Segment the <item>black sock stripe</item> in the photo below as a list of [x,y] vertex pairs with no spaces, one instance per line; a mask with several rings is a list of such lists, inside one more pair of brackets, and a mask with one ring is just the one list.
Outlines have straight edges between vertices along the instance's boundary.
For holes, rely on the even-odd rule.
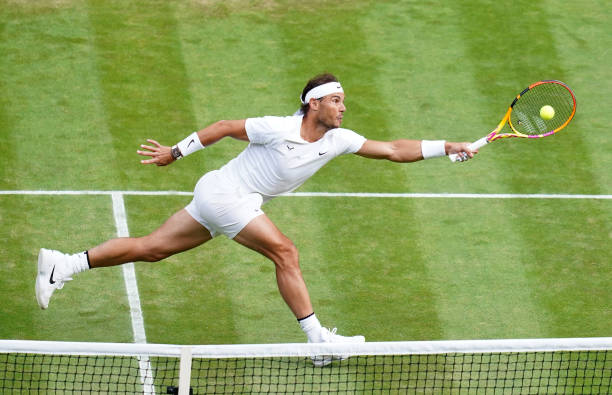
[[302,318],[298,318],[297,321],[299,322],[308,318],[314,315],[315,314],[314,312]]
[[87,249],[85,252],[84,252],[87,258],[87,261],[89,269],[91,269],[91,265]]

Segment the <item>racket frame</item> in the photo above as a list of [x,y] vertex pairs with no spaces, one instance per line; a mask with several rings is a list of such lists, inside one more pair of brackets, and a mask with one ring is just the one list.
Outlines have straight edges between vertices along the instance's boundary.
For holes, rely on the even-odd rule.
[[[496,140],[510,137],[529,138],[541,138],[549,136],[563,129],[573,118],[575,114],[577,105],[575,96],[572,90],[563,82],[556,80],[542,80],[530,85],[515,97],[504,116],[495,129],[486,136],[469,145],[470,150],[476,150],[489,143]],[[541,134],[535,135],[528,135],[517,131],[511,121],[511,114],[514,106],[522,96],[535,87],[546,83],[554,83],[563,86],[571,95],[573,102],[573,108],[572,112],[566,121],[557,128]],[[499,133],[504,127],[507,122],[513,133]],[[449,159],[454,162],[457,161],[458,155],[456,154],[450,154]]]

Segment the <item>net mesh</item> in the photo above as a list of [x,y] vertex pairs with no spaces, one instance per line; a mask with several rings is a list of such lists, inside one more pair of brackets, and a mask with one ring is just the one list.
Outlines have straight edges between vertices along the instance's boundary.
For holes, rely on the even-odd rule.
[[610,382],[611,356],[608,352],[573,353],[569,352],[552,352],[548,353],[514,353],[358,356],[320,368],[313,367],[306,359],[280,358],[197,360],[192,379],[193,393],[272,393],[276,394],[299,393],[406,393],[461,394],[495,393],[504,394],[568,394],[603,394],[612,391]]
[[[556,81],[550,81],[535,86],[525,92],[515,103],[510,118],[510,122],[512,126],[517,132],[533,136],[541,135],[556,130],[568,122],[574,114],[574,109],[575,105],[574,98],[570,90],[563,84]],[[540,110],[545,106],[552,106],[554,110],[554,116],[550,119],[545,119],[541,117]]]
[[[260,356],[214,357],[196,355],[192,358],[190,385],[193,394],[217,394],[238,393],[267,394],[375,393],[386,394],[414,393],[429,394],[612,394],[612,338],[608,347],[601,350],[501,352],[437,352],[428,349],[428,354],[403,353],[380,355],[360,355],[358,351],[348,359],[334,362],[324,367],[314,367],[309,356]],[[156,394],[177,393],[180,371],[180,353],[171,356],[139,355],[88,355],[52,354],[26,352],[0,351],[0,394],[60,394],[71,393]]]

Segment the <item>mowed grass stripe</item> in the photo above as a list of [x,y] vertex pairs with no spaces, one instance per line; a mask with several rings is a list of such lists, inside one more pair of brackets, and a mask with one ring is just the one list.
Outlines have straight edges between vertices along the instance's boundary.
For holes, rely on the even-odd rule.
[[[0,133],[0,143],[3,148],[4,146],[4,154],[0,160],[0,184],[2,187],[15,189],[16,184],[16,180],[11,169],[11,163],[14,163],[15,159],[15,143],[12,136],[13,135],[7,131],[15,129],[15,124],[7,110],[9,106],[7,95],[3,93],[7,91],[4,79],[0,79],[0,108],[0,129],[3,133]],[[4,70],[5,66],[1,66]]]
[[579,201],[560,200],[542,201],[508,201],[507,206],[511,212],[520,213],[522,246],[521,263],[527,274],[528,285],[538,306],[538,318],[544,331],[542,335],[546,337],[599,337],[609,335],[609,327],[612,320],[612,312],[609,308],[612,292],[609,286],[609,281],[612,276],[612,269],[609,264],[609,259],[612,254],[612,228],[608,220],[612,211],[612,206],[604,201]]
[[[384,60],[375,76],[385,101],[391,129],[396,138],[465,140],[464,131],[456,127],[464,112],[460,107],[463,103],[458,99],[464,92],[466,82],[454,59],[461,57],[462,46],[453,39],[453,22],[444,6],[434,8],[416,3],[377,3],[363,24],[367,30],[368,52],[378,51]],[[436,234],[439,229],[428,217],[433,213],[426,206],[440,212],[442,216],[453,211],[446,210],[446,204],[433,203],[426,205],[414,201],[400,202],[394,209],[385,205],[380,214],[390,216],[373,236],[381,239],[381,245],[374,256],[387,247],[390,251],[383,254],[400,254],[393,259],[376,262],[383,268],[399,264],[404,270],[404,276],[390,276],[397,283],[392,295],[401,292],[407,296],[388,308],[389,314],[397,316],[384,321],[398,332],[398,339],[447,339],[456,334],[457,315],[452,313],[461,304],[452,302],[462,294],[456,287],[443,292],[447,288],[445,275],[449,273],[445,256],[434,253],[448,251],[446,241],[442,243],[427,234]],[[469,168],[452,166],[448,161],[432,160],[426,162],[403,166],[401,175],[394,180],[403,191],[461,191]],[[381,328],[381,337],[385,337],[385,331]],[[396,326],[398,320],[404,321]]]
[[57,249],[68,252],[79,252],[96,244],[100,238],[115,236],[112,209],[108,196],[91,197],[57,196],[1,196],[0,201],[0,217],[4,226],[0,232],[0,239],[4,241],[1,255],[3,263],[0,268],[0,284],[2,303],[0,307],[0,338],[15,339],[78,341],[132,342],[132,334],[124,283],[120,267],[82,273],[60,290],[55,293],[47,310],[41,311],[36,301],[34,285],[37,271],[37,256],[40,247]]
[[113,162],[113,152],[93,148],[107,145],[110,141],[104,133],[104,120],[99,102],[94,60],[88,20],[80,2],[63,2],[59,5],[52,5],[41,2],[12,2],[2,7],[3,31],[1,42],[2,50],[0,61],[3,70],[2,83],[2,140],[8,142],[5,159],[14,159],[2,166],[4,176],[0,182],[7,187],[30,189],[63,189],[96,185],[104,187],[109,177],[99,171],[100,163]]
[[[546,335],[539,321],[543,318],[527,272],[534,257],[532,251],[523,247],[522,235],[506,231],[513,226],[507,201],[457,200],[443,202],[436,201],[419,201],[421,220],[430,224],[418,235],[420,243],[429,246],[426,255],[432,286],[436,291],[438,314],[445,327],[444,339],[515,338],[537,338]],[[443,216],[439,212],[453,213]]]
[[[465,47],[457,30],[456,15],[445,4],[434,8],[429,4],[398,2],[378,2],[372,8],[369,17],[362,19],[368,44],[367,53],[377,53],[382,61],[372,75],[381,91],[382,103],[371,103],[374,111],[381,111],[388,120],[388,137],[397,138],[462,141],[478,138],[489,126],[474,118],[474,114],[468,100],[480,100],[480,96],[474,86],[470,69],[465,67],[461,61],[465,56]],[[394,184],[393,191],[404,192],[486,192],[479,179],[482,175],[482,169],[488,169],[492,164],[490,155],[482,155],[477,160],[463,165],[440,159],[426,161],[397,167],[402,175],[393,179]]]
[[[612,218],[612,207],[594,202],[584,202],[584,204],[562,205],[564,211],[574,210],[575,214],[560,231],[569,235],[569,241],[563,243],[563,248],[554,255],[549,255],[545,265],[536,266],[533,270],[545,275],[551,272],[559,273],[555,276],[544,277],[546,282],[554,292],[542,299],[542,304],[555,313],[551,331],[557,336],[566,333],[579,333],[590,336],[609,333],[609,324],[612,320],[608,302],[611,298],[608,284],[612,274],[608,261],[612,253],[612,227],[607,219]],[[561,63],[566,70],[573,88],[580,93],[577,125],[582,126],[578,132],[590,151],[592,160],[579,166],[590,166],[601,191],[606,194],[612,188],[612,159],[609,154],[612,144],[608,131],[609,93],[612,89],[612,73],[608,66],[612,61],[612,52],[601,49],[612,47],[612,28],[607,17],[612,11],[612,4],[605,2],[591,1],[587,3],[567,3],[561,8],[553,6],[548,9],[556,22],[551,26]],[[552,205],[548,212],[555,216],[557,211]],[[553,248],[555,240],[548,244]],[[550,256],[558,256],[555,261]]]
[[[541,79],[553,78],[566,80],[567,74],[556,48],[564,43],[556,42],[552,27],[556,22],[554,10],[550,16],[547,6],[541,4],[524,2],[519,8],[509,10],[496,4],[490,4],[486,7],[475,3],[457,5],[462,19],[463,36],[470,49],[469,58],[473,65],[474,75],[484,96],[493,104],[498,90],[488,88],[498,83],[500,92],[509,89],[509,84],[526,84]],[[490,217],[501,214],[508,218],[507,226],[499,227],[508,231],[503,234],[519,235],[514,244],[521,255],[519,260],[508,264],[518,264],[526,277],[524,292],[531,293],[532,303],[537,304],[544,337],[566,331],[556,326],[561,322],[568,324],[568,320],[555,316],[564,309],[569,318],[585,301],[584,291],[568,285],[564,304],[555,289],[573,279],[578,284],[583,276],[553,276],[557,271],[570,270],[565,265],[567,251],[562,248],[547,248],[543,239],[556,232],[549,230],[552,226],[541,213],[548,212],[556,221],[569,223],[565,227],[571,228],[578,223],[584,224],[584,215],[579,214],[579,210],[569,211],[566,217],[558,217],[562,213],[548,208],[560,206],[553,204],[546,205],[539,210],[528,211],[528,207],[538,207],[537,201],[532,204],[509,202],[503,213],[489,213]],[[567,130],[552,138],[531,142],[527,141],[507,142],[497,150],[499,163],[508,170],[498,173],[497,177],[504,182],[505,190],[515,192],[555,192],[561,188],[566,192],[600,193],[601,189],[597,178],[592,171],[590,149],[581,136],[589,121],[581,122],[578,113],[577,122],[570,125]],[[597,239],[595,235],[608,234],[605,223],[596,222],[581,228],[585,239]],[[506,46],[492,47],[486,43],[492,38],[481,35],[482,29],[486,30],[500,42],[504,42]],[[609,210],[597,205],[591,205],[595,217],[609,215]],[[601,271],[598,266],[586,263],[585,273],[586,278]],[[591,260],[586,253],[583,257],[573,257],[577,264],[585,264],[583,259]],[[580,324],[585,332],[593,332],[587,325]],[[575,336],[582,336],[580,328],[574,328]],[[477,30],[474,24],[481,20]],[[487,52],[482,51],[483,46],[489,48]],[[568,245],[573,244],[569,234]],[[579,101],[581,92],[576,92]],[[537,217],[541,222],[532,222]],[[599,249],[596,243],[592,248]]]
[[[383,340],[443,338],[445,331],[444,323],[439,316],[437,296],[427,256],[430,245],[423,245],[418,236],[428,224],[419,220],[419,205],[416,201],[366,202],[359,204],[347,200],[343,205],[352,208],[350,233],[355,239],[354,245],[347,248],[360,258],[356,260],[349,256],[354,265],[363,267],[353,281],[362,280],[364,285],[357,298],[379,316],[365,313],[366,327],[373,329],[373,338]],[[434,99],[446,103],[435,89],[431,89],[434,78],[429,77],[427,67],[421,67],[424,49],[429,47],[433,38],[426,34],[421,41],[419,33],[414,31],[414,4],[382,3],[372,3],[358,21],[365,47],[361,53],[371,67],[355,77],[362,84],[366,80],[376,93],[364,92],[361,98],[361,109],[365,114],[376,113],[376,118],[370,115],[365,118],[372,134],[370,138],[379,140],[408,139],[452,139],[440,123],[433,120],[428,113]],[[385,178],[385,184],[377,191],[411,191],[436,190],[439,162],[431,161],[426,164],[399,164],[389,163],[377,164],[369,162],[369,172],[373,178]],[[367,190],[379,182],[368,180],[363,188]],[[341,229],[346,230],[347,225],[340,225]],[[427,180],[424,186],[421,180]]]
[[[427,335],[445,339],[492,337],[525,335],[537,337],[540,332],[537,320],[533,320],[536,310],[526,283],[526,273],[512,264],[519,259],[511,249],[504,258],[499,259],[500,251],[484,248],[482,244],[492,226],[508,227],[508,219],[503,217],[496,218],[495,222],[487,222],[488,210],[504,209],[504,204],[487,201],[414,200],[412,214],[405,223],[415,224],[412,229],[406,229],[416,247],[426,274],[426,283],[432,296],[434,319],[440,322],[440,332]],[[418,133],[418,138],[446,138],[454,140],[466,140],[482,122],[473,120],[474,113],[468,103],[482,104],[485,100],[474,85],[473,70],[467,62],[461,62],[468,51],[460,30],[461,19],[453,8],[447,5],[432,9],[428,6],[414,3],[407,5],[380,5],[383,20],[399,15],[405,18],[386,30],[386,42],[394,46],[387,52],[404,54],[394,59],[402,62],[401,67],[409,72],[397,82],[405,93],[400,99],[404,111],[402,124],[407,124]],[[444,191],[504,190],[503,181],[496,179],[483,180],[480,176],[486,166],[491,166],[493,159],[484,149],[482,156],[464,166],[452,164],[446,159],[425,161],[407,169],[413,190]],[[508,333],[507,322],[521,322],[521,328],[514,333]],[[510,297],[520,304],[520,309],[503,309]],[[410,36],[406,37],[403,30],[410,25]],[[388,96],[392,97],[400,95],[389,89]],[[384,76],[393,74],[391,66]]]
[[116,160],[108,165],[114,187],[147,189],[152,185],[166,189],[185,189],[186,179],[194,180],[194,173],[174,165],[161,170],[153,166],[141,166],[136,151],[149,137],[167,145],[173,144],[196,128],[177,28],[171,3],[163,1],[149,2],[145,8],[140,4],[117,1],[99,2],[90,0],[87,4],[88,17],[94,34],[95,55],[103,109],[106,125],[112,137],[112,144],[104,149],[116,152]]
[[[4,154],[0,159],[0,184],[4,188],[8,188],[15,189],[16,184],[16,180],[10,166],[15,160],[15,142],[12,132],[16,127],[16,121],[9,110],[10,108],[10,99],[9,88],[10,82],[4,74],[0,79],[0,144],[4,149]],[[2,28],[0,31],[0,53],[4,54],[0,58],[0,67],[4,70],[10,70],[15,61],[17,50],[9,48],[12,43],[7,32],[9,24],[7,20],[14,15],[5,8],[0,8],[0,25]]]
[[608,154],[612,149],[612,140],[609,133],[609,112],[610,104],[609,95],[612,90],[612,69],[606,65],[612,64],[612,52],[604,49],[612,47],[612,27],[609,22],[609,17],[612,13],[612,2],[589,1],[587,2],[567,2],[561,7],[550,1],[548,11],[555,23],[550,26],[561,65],[566,71],[568,82],[578,95],[578,110],[575,122],[568,131],[578,136],[586,145],[591,155],[591,160],[585,163],[580,160],[576,161],[573,155],[569,156],[574,165],[591,169],[602,193],[610,193],[612,189],[612,156]]

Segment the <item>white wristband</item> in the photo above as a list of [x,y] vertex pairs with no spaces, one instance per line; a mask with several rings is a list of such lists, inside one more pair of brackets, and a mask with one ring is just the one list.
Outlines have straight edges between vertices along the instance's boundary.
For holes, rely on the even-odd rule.
[[434,158],[435,157],[446,156],[445,144],[445,140],[437,140],[433,141],[425,140],[421,140],[421,149],[423,158],[426,159]]
[[181,156],[184,157],[193,153],[201,149],[206,148],[202,145],[197,133],[198,132],[194,132],[186,138],[178,143],[177,146],[180,151]]

